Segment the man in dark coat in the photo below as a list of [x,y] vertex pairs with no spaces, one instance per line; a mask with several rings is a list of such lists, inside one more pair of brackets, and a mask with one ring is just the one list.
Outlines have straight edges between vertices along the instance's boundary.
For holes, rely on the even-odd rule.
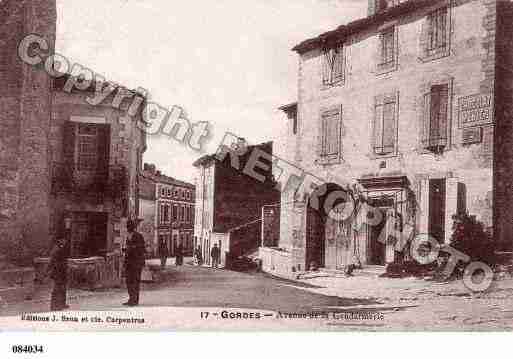
[[181,244],[178,244],[175,251],[176,260],[175,262],[177,266],[181,266],[183,263],[183,248]]
[[50,276],[54,282],[54,286],[51,295],[51,303],[50,307],[52,311],[59,311],[70,307],[66,304],[67,280],[67,263],[70,253],[70,247],[69,240],[63,239],[57,239],[51,253],[49,267]]
[[129,300],[122,305],[137,306],[139,303],[139,298],[141,275],[142,270],[145,264],[145,258],[146,248],[144,239],[142,235],[136,231],[137,223],[135,220],[128,220],[127,225],[128,237],[126,245],[125,264],[127,289],[129,296]]
[[213,268],[218,268],[220,256],[220,249],[217,245],[217,243],[214,243],[214,247],[211,249],[212,265]]
[[163,238],[160,238],[159,241],[159,245],[158,252],[161,264],[161,268],[165,268],[167,260],[168,254],[168,250],[166,242]]

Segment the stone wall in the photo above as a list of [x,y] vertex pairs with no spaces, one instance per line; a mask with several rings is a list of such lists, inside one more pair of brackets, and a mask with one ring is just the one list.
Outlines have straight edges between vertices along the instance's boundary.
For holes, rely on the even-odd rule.
[[32,243],[34,248],[42,250],[45,246],[48,234],[49,178],[49,148],[47,139],[50,131],[51,100],[50,95],[51,81],[44,71],[22,63],[17,54],[17,47],[23,36],[36,32],[47,39],[51,52],[54,47],[56,26],[56,7],[55,0],[7,0],[2,2],[0,13],[0,40],[2,47],[0,58],[0,80],[2,84],[0,106],[0,228],[9,230],[9,235],[16,236],[23,230],[25,238]]

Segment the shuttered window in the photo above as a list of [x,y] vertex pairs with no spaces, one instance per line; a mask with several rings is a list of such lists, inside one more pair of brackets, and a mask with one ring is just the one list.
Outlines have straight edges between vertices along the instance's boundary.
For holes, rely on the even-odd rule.
[[98,166],[98,149],[98,128],[93,124],[84,124],[80,123],[78,126],[77,142],[77,157],[78,161],[77,165],[77,169],[81,171],[95,171]]
[[323,85],[328,85],[326,86],[337,84],[343,82],[344,78],[344,52],[343,45],[339,45],[334,47],[328,47],[323,49],[322,64],[323,69],[322,76]]
[[392,95],[390,96],[380,96],[376,98],[374,122],[374,131],[373,135],[374,141],[374,153],[378,155],[384,155],[394,153],[396,146],[396,135],[397,131],[396,126],[396,117],[397,95]]
[[341,111],[337,109],[324,112],[321,117],[321,157],[338,157],[340,150],[341,138]]
[[394,63],[395,57],[395,28],[391,27],[380,34],[381,44],[381,52],[380,65],[389,65]]
[[424,148],[434,151],[438,151],[447,145],[448,131],[448,112],[449,88],[447,84],[432,86],[430,92],[424,96],[425,106],[424,104],[425,116],[423,136],[423,144]]
[[448,18],[447,14],[448,8],[442,8],[435,11],[428,15],[428,39],[427,46],[429,52],[436,52],[445,49],[447,45],[447,24]]

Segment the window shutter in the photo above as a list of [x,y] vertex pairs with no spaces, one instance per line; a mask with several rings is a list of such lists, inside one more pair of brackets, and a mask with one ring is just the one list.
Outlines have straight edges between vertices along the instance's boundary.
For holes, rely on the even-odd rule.
[[438,146],[446,146],[447,144],[448,131],[447,127],[448,107],[448,85],[442,85],[439,91],[439,110],[438,117],[439,135]]
[[330,58],[331,52],[329,48],[325,48],[324,50],[323,48],[322,63],[322,77],[323,85],[329,85],[331,82],[331,69]]
[[71,174],[75,168],[75,155],[76,133],[76,123],[71,121],[67,121],[64,123],[63,136],[63,160],[66,170],[70,171]]
[[109,163],[110,145],[110,125],[97,125],[98,127],[98,171],[102,173],[108,172]]
[[334,60],[333,67],[333,81],[334,83],[343,81],[344,75],[344,49],[342,45],[340,45],[333,49],[333,62]]
[[387,154],[393,152],[395,147],[395,135],[396,131],[395,126],[395,102],[387,102],[383,107],[384,112],[383,115],[383,153]]
[[430,116],[431,112],[431,92],[427,92],[429,93],[424,94],[423,101],[424,106],[423,107],[423,115],[421,140],[423,148],[428,148],[430,145],[429,141],[430,137],[430,124],[431,120]]
[[383,131],[383,97],[376,97],[375,111],[374,122],[373,141],[374,145],[373,149],[374,153],[379,154],[381,153],[383,146],[383,135],[382,137]]

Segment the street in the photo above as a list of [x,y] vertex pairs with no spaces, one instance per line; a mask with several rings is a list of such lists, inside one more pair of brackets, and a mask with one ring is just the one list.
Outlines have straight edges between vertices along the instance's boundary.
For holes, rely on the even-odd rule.
[[[171,279],[161,284],[143,283],[140,307],[126,308],[120,304],[126,300],[126,290],[122,288],[93,292],[73,290],[68,293],[71,310],[64,312],[48,313],[48,301],[44,298],[8,306],[0,309],[0,327],[12,329],[53,330],[233,330],[393,330],[487,330],[512,329],[513,322],[513,281],[509,279],[498,281],[489,293],[474,295],[465,290],[461,283],[437,284],[416,279],[387,279],[363,273],[350,278],[341,278],[322,275],[296,282],[273,278],[261,273],[244,273],[200,267],[186,266],[179,267],[169,266],[172,273]],[[36,320],[26,316],[22,318],[21,313],[32,314]],[[44,317],[49,317],[52,323],[45,322]]]

